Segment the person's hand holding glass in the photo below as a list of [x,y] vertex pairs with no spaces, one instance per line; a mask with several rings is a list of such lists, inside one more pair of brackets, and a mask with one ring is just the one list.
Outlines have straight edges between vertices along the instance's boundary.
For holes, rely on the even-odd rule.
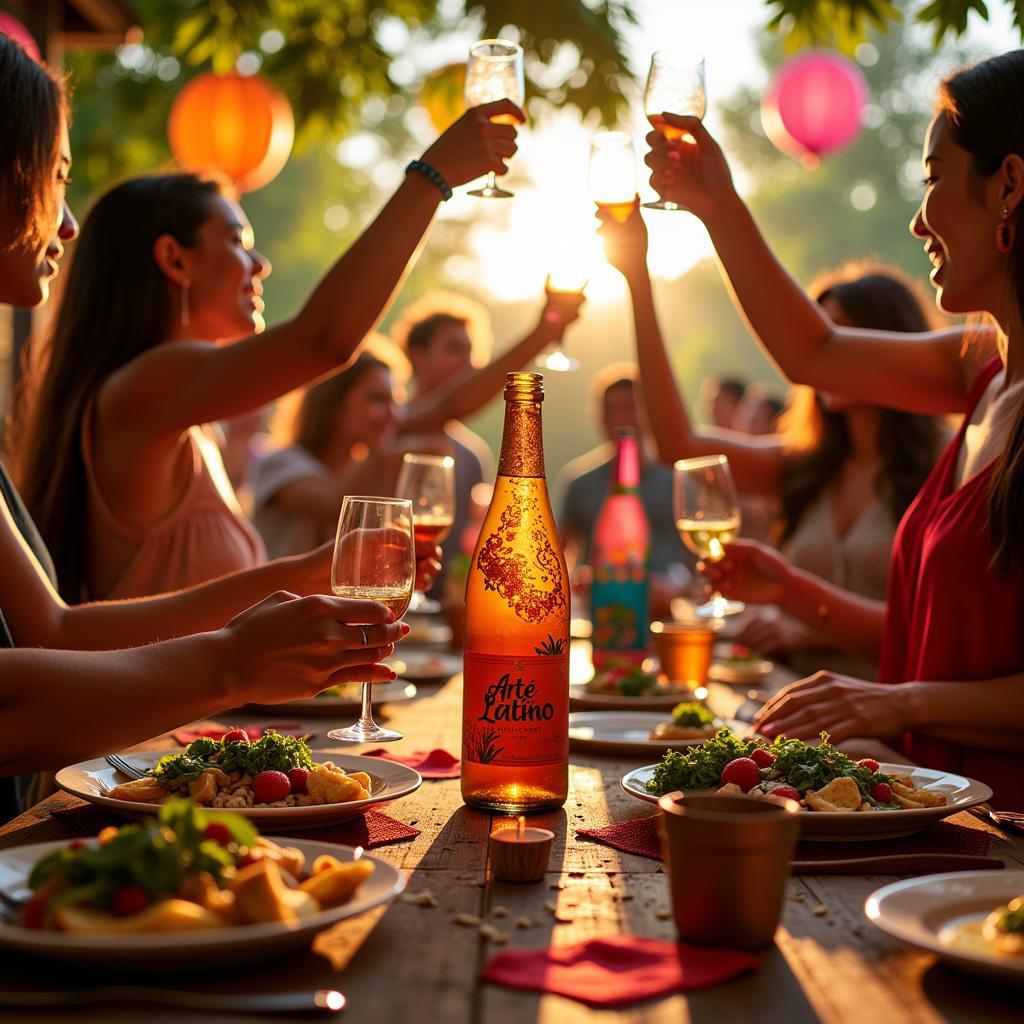
[[[521,108],[525,92],[522,47],[509,41],[492,39],[479,41],[471,47],[467,66],[464,95],[467,107],[474,107],[507,98]],[[497,186],[495,173],[489,171],[485,187],[469,191],[470,195],[487,198],[511,198],[514,194]],[[496,123],[518,124],[519,120],[510,116],[508,121],[499,116],[492,119]]]
[[[652,126],[660,132],[666,140],[678,147],[685,131],[666,122],[662,114],[667,113],[703,118],[706,112],[705,66],[702,55],[680,51],[658,51],[653,54],[644,96],[644,111]],[[668,210],[683,210],[678,204],[671,200],[661,199],[643,204],[650,208]]]
[[585,300],[584,290],[588,282],[587,271],[581,266],[565,262],[549,272],[545,285],[545,305],[542,315],[542,322],[554,332],[555,347],[551,352],[538,356],[535,360],[535,365],[553,372],[569,372],[577,370],[580,365],[579,360],[565,354],[563,346],[564,333],[569,324],[578,318],[582,304]]
[[[414,535],[417,543],[440,544],[452,529],[455,513],[455,463],[453,457],[421,454],[405,453],[396,490],[396,496],[411,501]],[[431,614],[440,610],[439,604],[425,597],[417,590],[413,595],[409,611]]]
[[[407,499],[346,496],[341,507],[332,568],[331,588],[334,594],[343,597],[381,602],[390,610],[397,622],[406,613],[412,596],[416,570],[411,503]],[[372,718],[372,684],[364,682],[362,686],[362,702],[360,718],[354,726],[328,732],[329,738],[351,742],[387,742],[402,739],[402,733],[379,727]]]
[[[726,455],[679,460],[675,463],[673,478],[673,498],[676,527],[684,544],[706,562],[716,562],[723,558],[726,546],[738,535],[741,519],[740,507]],[[696,613],[699,618],[719,618],[741,612],[745,606],[740,602],[728,600],[716,591],[710,601],[697,607]]]

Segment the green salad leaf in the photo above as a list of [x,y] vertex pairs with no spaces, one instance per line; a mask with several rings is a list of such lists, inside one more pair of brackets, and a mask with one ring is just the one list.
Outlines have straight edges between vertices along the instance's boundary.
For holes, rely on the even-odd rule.
[[743,740],[736,737],[729,728],[723,727],[711,739],[685,750],[671,750],[666,752],[661,763],[656,767],[654,776],[647,784],[648,791],[658,796],[678,790],[705,790],[717,786],[723,769],[731,760],[747,756],[756,744],[754,740]]
[[278,770],[286,773],[293,768],[301,767],[311,770],[313,763],[310,750],[304,739],[283,735],[269,729],[260,739],[253,742],[235,741],[224,742],[201,737],[192,742],[182,753],[166,756],[159,761],[152,772],[157,781],[172,786],[178,782],[188,782],[196,778],[208,767],[217,767],[228,773],[236,771],[254,776],[265,770]]
[[1006,909],[998,919],[997,926],[999,931],[1009,934],[1024,934],[1024,899],[1016,898],[1008,905]]
[[675,706],[672,711],[673,722],[678,726],[699,727],[714,724],[715,717],[708,709],[698,702],[683,702]]

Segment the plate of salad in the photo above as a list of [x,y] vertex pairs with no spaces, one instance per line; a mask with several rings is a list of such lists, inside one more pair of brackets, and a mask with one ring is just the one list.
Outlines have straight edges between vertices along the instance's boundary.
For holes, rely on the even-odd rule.
[[640,664],[612,662],[597,671],[588,682],[570,685],[570,699],[572,710],[669,710],[692,695],[690,689],[681,682],[673,681],[653,670],[650,661]]
[[708,678],[729,685],[748,685],[761,681],[773,671],[774,663],[744,645],[736,643],[729,643],[716,647],[716,657],[708,671]]
[[780,737],[770,743],[758,738],[736,736],[729,728],[722,728],[709,740],[686,749],[665,752],[661,762],[630,771],[621,780],[622,788],[629,794],[652,804],[671,791],[745,794],[755,797],[788,797],[801,803],[801,838],[827,840],[867,840],[910,835],[926,825],[991,799],[992,790],[982,783],[952,773],[909,765],[880,763],[869,758],[854,760],[830,744],[825,732],[817,745]]
[[55,782],[67,792],[129,818],[156,814],[163,803],[180,797],[213,810],[233,811],[264,826],[271,825],[281,830],[302,829],[333,823],[360,814],[369,808],[405,796],[419,788],[423,778],[412,768],[378,758],[337,754],[318,762],[303,739],[267,731],[260,739],[250,742],[244,731],[236,728],[217,741],[203,736],[179,751],[130,755],[127,760],[147,773],[145,779],[131,780],[100,758],[61,769]]
[[231,812],[210,812],[182,799],[162,804],[157,815],[118,828],[110,826],[93,839],[38,843],[0,851],[0,888],[26,900],[18,913],[0,916],[0,946],[34,955],[123,970],[127,965],[151,972],[176,973],[188,968],[216,970],[229,964],[267,959],[307,945],[317,932],[393,899],[405,888],[405,876],[390,863],[337,844],[261,837],[251,821]]
[[644,757],[656,756],[667,750],[684,749],[702,742],[726,724],[742,733],[743,724],[721,720],[699,702],[679,702],[670,712],[630,711],[588,711],[571,713],[569,719],[569,737],[572,748],[584,751]]

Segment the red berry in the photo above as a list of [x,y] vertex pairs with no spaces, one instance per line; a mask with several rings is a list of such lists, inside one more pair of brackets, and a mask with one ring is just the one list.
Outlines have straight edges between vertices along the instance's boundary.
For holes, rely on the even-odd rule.
[[799,802],[800,798],[799,792],[793,787],[787,784],[781,784],[771,789],[770,795],[775,797],[788,798]]
[[114,894],[111,904],[111,912],[118,917],[125,917],[135,915],[146,909],[150,904],[150,899],[145,890],[136,885],[128,884],[120,887]]
[[258,858],[255,857],[252,852],[246,849],[246,851],[239,856],[236,865],[239,868],[243,868],[255,863],[256,863]]
[[893,792],[889,784],[882,782],[878,782],[871,786],[870,793],[873,799],[880,803],[885,804],[892,802],[893,798]]
[[873,774],[878,772],[880,765],[875,759],[869,758],[865,758],[858,761],[858,765],[867,769]]
[[756,762],[749,757],[741,757],[729,762],[723,770],[720,781],[722,785],[733,783],[737,785],[746,793],[761,781],[759,768]]
[[754,748],[749,755],[749,759],[755,762],[759,769],[764,769],[769,767],[774,763],[775,757],[768,749],[759,746]]
[[289,796],[291,792],[291,784],[287,775],[281,771],[273,770],[267,770],[257,774],[252,783],[252,790],[257,803],[270,803],[282,800]]
[[308,792],[307,781],[310,771],[304,768],[298,767],[288,771],[287,776],[290,782],[292,794],[304,794]]
[[232,728],[225,733],[222,738],[222,742],[242,742],[246,743],[250,742],[247,732],[241,728]]
[[203,831],[203,838],[214,841],[223,846],[227,845],[233,841],[231,833],[227,826],[221,822],[214,821],[208,824]]
[[74,852],[76,852],[87,848],[87,843],[82,839],[74,839],[69,844],[68,849]]
[[47,902],[42,896],[33,896],[22,909],[20,921],[23,927],[33,929],[44,929],[44,921]]

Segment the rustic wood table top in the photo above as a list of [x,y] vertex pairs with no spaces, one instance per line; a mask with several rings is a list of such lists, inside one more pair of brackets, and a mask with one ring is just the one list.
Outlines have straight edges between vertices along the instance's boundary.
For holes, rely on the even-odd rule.
[[[570,795],[562,811],[530,819],[557,834],[549,873],[543,883],[506,884],[489,878],[486,841],[495,819],[461,804],[458,780],[426,781],[415,794],[379,809],[422,831],[416,839],[373,851],[409,873],[408,893],[432,892],[440,905],[434,908],[401,902],[340,924],[317,938],[312,951],[251,967],[159,979],[137,978],[115,965],[105,976],[14,955],[0,957],[0,989],[77,988],[101,984],[150,982],[201,991],[258,993],[331,987],[344,991],[350,1003],[342,1018],[354,1024],[428,1021],[449,1024],[567,1024],[616,1020],[625,1024],[764,1022],[847,1024],[932,1024],[945,1021],[969,1024],[1019,1019],[1019,1004],[1009,992],[939,964],[934,957],[892,941],[867,922],[861,909],[868,894],[895,876],[798,876],[790,880],[788,898],[776,941],[756,973],[707,992],[661,999],[618,1012],[594,1011],[570,1000],[481,985],[475,979],[495,947],[473,930],[449,921],[458,912],[487,916],[504,906],[509,916],[492,920],[511,934],[506,948],[534,948],[620,933],[672,939],[666,874],[660,863],[576,838],[576,829],[620,822],[652,811],[619,789],[620,776],[641,762],[572,753]],[[407,735],[395,752],[442,747],[459,755],[462,686],[458,677],[443,684],[421,686],[417,699],[384,709],[381,718]],[[303,1019],[289,1016],[254,1016],[106,1005],[75,1011],[73,1020],[217,1021]],[[60,793],[0,829],[0,848],[68,836],[49,811],[79,802]],[[955,820],[994,832],[990,852],[1014,867],[1024,867],[1024,842],[1010,839],[965,813]],[[343,751],[325,736],[335,718],[298,716],[285,711],[264,721],[296,720],[315,735],[310,744],[319,751]],[[67,1021],[69,1011],[50,1014],[0,1010],[0,1021]],[[259,720],[252,711],[218,715],[218,722],[240,724]],[[134,749],[159,749],[171,746],[165,736]],[[530,917],[534,926],[522,930],[510,925],[518,917]]]

